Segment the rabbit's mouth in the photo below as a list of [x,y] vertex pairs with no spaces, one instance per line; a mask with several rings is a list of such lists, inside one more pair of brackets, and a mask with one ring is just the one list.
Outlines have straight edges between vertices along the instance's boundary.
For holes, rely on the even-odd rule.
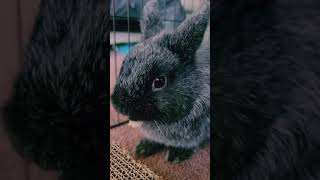
[[129,116],[129,118],[128,116],[129,120],[134,121],[144,121],[148,120],[144,117],[140,116]]
[[152,119],[152,117],[150,115],[146,114],[129,114],[128,116],[129,120],[134,121],[147,121]]
[[141,119],[139,117],[135,116],[129,116],[129,120],[134,121],[141,121]]

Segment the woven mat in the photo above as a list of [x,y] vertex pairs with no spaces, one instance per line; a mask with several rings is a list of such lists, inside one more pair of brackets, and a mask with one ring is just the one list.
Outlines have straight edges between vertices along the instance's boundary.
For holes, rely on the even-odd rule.
[[157,175],[144,165],[137,162],[131,157],[130,156],[128,152],[127,152],[118,145],[112,144],[110,148],[110,179],[113,180],[129,180],[127,179],[134,180],[162,180],[162,178]]

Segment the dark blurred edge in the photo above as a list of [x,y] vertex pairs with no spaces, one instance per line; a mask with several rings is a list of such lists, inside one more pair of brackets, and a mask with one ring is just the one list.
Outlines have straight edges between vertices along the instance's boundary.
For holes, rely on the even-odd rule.
[[[1,25],[0,32],[0,107],[0,180],[56,180],[57,176],[55,172],[43,170],[34,164],[21,158],[15,151],[12,146],[3,127],[3,122],[1,108],[3,107],[11,93],[12,85],[19,68],[19,66],[22,60],[23,52],[31,34],[34,21],[38,11],[38,6],[41,0],[30,0],[26,1],[22,0],[0,0],[0,21]],[[109,175],[109,127],[107,119],[101,121],[101,137],[103,137],[101,144],[101,162],[99,171],[99,175],[101,175],[101,179],[108,179]],[[107,61],[109,57],[109,38],[105,45],[105,60]],[[109,14],[110,7],[106,6],[106,13]],[[109,0],[104,0],[107,5],[111,5]],[[106,33],[109,34],[110,24]],[[109,113],[108,109],[106,108],[106,112]],[[107,118],[110,115],[106,115]],[[108,77],[109,73],[106,74]]]

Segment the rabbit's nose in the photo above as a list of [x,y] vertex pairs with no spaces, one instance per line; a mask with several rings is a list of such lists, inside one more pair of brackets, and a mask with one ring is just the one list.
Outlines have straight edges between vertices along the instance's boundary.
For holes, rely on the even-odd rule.
[[116,90],[112,93],[111,97],[111,101],[115,108],[120,111],[124,114],[128,114],[129,111],[134,111],[132,107],[136,107],[135,106],[136,101],[132,100],[132,97],[129,97],[127,92],[123,90],[119,91],[120,90]]
[[118,91],[114,91],[111,96],[111,101],[114,106],[117,107],[121,106],[121,94],[118,93]]
[[121,100],[122,99],[124,99],[122,98],[127,96],[127,95],[126,91],[123,90],[116,86],[111,96],[111,100],[114,105],[118,105]]
[[112,103],[115,105],[117,103],[115,103],[117,100],[116,94],[114,93],[112,93],[111,98]]

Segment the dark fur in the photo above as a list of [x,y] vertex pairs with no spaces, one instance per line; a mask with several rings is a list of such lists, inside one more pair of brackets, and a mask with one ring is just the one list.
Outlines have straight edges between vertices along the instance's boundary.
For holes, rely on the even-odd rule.
[[[210,126],[209,111],[210,107],[209,96],[210,91],[209,82],[209,66],[210,62],[209,55],[210,46],[208,41],[209,31],[209,3],[206,3],[188,18],[182,22],[175,31],[169,32],[163,29],[163,20],[159,13],[158,1],[154,0],[147,2],[144,8],[143,19],[141,24],[144,40],[131,49],[125,59],[120,71],[111,99],[114,106],[117,110],[123,114],[128,115],[130,120],[139,120],[143,122],[141,129],[146,139],[142,140],[136,149],[137,156],[148,156],[159,151],[159,147],[166,146],[168,150],[167,160],[171,162],[177,162],[188,158],[198,149],[200,144],[209,139]],[[167,85],[159,91],[153,91],[152,86],[153,80],[159,76],[163,76],[167,77]]]
[[43,0],[40,6],[40,10],[36,20],[31,39],[27,47],[21,69],[15,82],[13,94],[5,109],[5,123],[13,144],[17,150],[22,156],[35,162],[43,168],[59,170],[60,179],[85,179],[89,180],[101,178],[101,164],[106,150],[101,146],[104,140],[101,125],[103,121],[107,121],[107,106],[108,78],[106,60],[108,28],[107,19],[107,1],[101,0]]
[[242,1],[216,0],[213,6],[213,68],[211,75],[212,80],[213,126],[213,153],[214,179],[219,180],[313,180],[320,179],[320,80],[320,2],[313,0],[300,1],[294,0],[248,0]]

